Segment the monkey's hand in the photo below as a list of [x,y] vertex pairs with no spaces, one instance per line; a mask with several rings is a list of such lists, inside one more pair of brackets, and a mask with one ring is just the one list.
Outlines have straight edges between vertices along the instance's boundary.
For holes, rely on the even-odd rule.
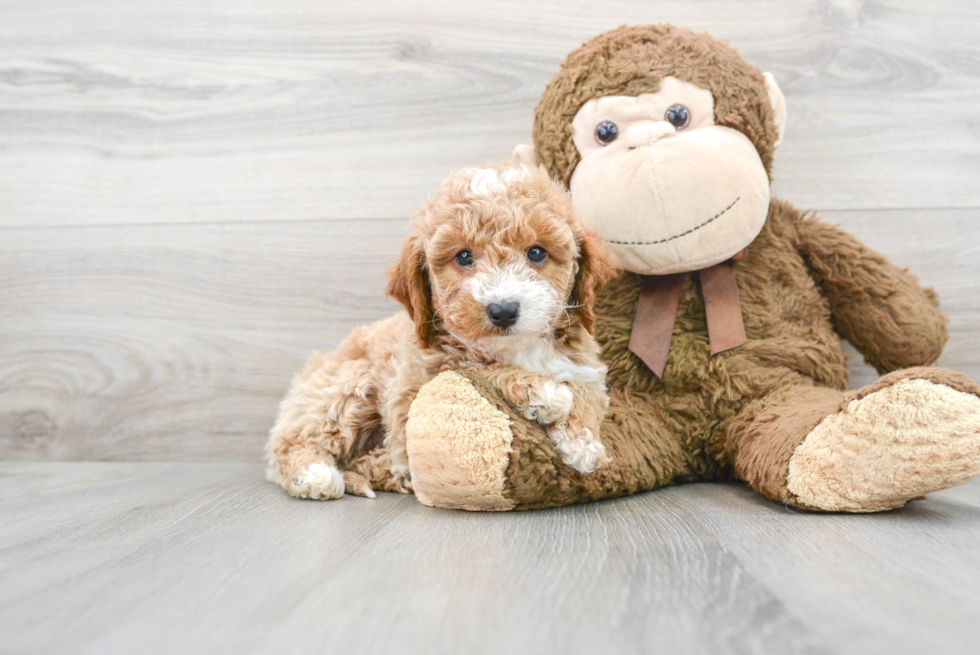
[[[931,289],[923,288],[914,276],[890,262],[887,258],[861,243],[853,236],[823,221],[799,216],[796,222],[798,247],[815,279],[829,302],[835,328],[881,373],[904,368],[934,364],[947,340],[946,317],[939,308],[938,295]],[[779,209],[800,213],[785,205]]]

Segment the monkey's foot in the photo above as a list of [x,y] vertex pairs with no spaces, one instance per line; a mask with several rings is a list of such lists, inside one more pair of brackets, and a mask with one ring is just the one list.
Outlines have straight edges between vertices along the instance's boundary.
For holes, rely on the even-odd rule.
[[795,450],[789,462],[788,489],[804,507],[827,511],[872,512],[897,508],[922,495],[960,484],[980,474],[980,399],[976,385],[964,376],[939,369],[913,369],[890,375],[860,392],[841,411],[822,420]]
[[412,404],[409,415],[407,448],[412,472],[412,482],[416,496],[423,504],[456,509],[495,511],[512,509],[516,504],[507,494],[505,473],[512,453],[511,419],[496,408],[476,390],[470,380],[455,372],[443,372],[423,387]]

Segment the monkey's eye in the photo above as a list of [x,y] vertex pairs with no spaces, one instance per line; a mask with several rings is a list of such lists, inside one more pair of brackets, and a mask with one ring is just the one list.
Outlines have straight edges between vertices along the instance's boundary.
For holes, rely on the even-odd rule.
[[528,259],[533,263],[538,264],[542,262],[546,259],[547,255],[546,251],[542,247],[538,246],[533,246],[528,250],[527,255]]
[[595,138],[600,145],[607,145],[615,141],[619,134],[619,130],[617,125],[611,121],[601,121],[596,127],[595,132]]
[[457,264],[462,267],[468,267],[474,264],[474,258],[472,252],[468,250],[463,250],[456,254],[454,259]]
[[684,105],[678,104],[674,104],[666,110],[664,119],[677,129],[681,129],[687,126],[690,122],[690,115],[689,111]]

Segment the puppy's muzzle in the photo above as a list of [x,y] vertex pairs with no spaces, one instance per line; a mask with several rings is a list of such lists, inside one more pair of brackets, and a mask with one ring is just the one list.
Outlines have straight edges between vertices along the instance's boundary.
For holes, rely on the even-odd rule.
[[504,302],[493,302],[486,306],[486,313],[491,323],[496,326],[505,329],[510,327],[516,323],[518,319],[520,311],[520,306],[518,302],[514,301],[508,301]]

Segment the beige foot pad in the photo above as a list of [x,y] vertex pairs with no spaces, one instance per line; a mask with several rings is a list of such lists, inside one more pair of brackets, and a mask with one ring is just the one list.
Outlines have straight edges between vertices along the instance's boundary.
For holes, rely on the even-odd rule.
[[980,398],[925,379],[904,379],[849,403],[842,412],[829,416],[809,433],[790,459],[787,487],[804,506],[829,511],[870,512],[896,508],[921,495],[960,484],[980,474]]
[[512,435],[509,418],[492,406],[465,377],[453,372],[444,372],[424,386],[411,406],[407,427],[407,448],[414,492],[422,504],[439,507],[472,510],[509,510],[516,504],[504,495],[505,472],[510,459]]

